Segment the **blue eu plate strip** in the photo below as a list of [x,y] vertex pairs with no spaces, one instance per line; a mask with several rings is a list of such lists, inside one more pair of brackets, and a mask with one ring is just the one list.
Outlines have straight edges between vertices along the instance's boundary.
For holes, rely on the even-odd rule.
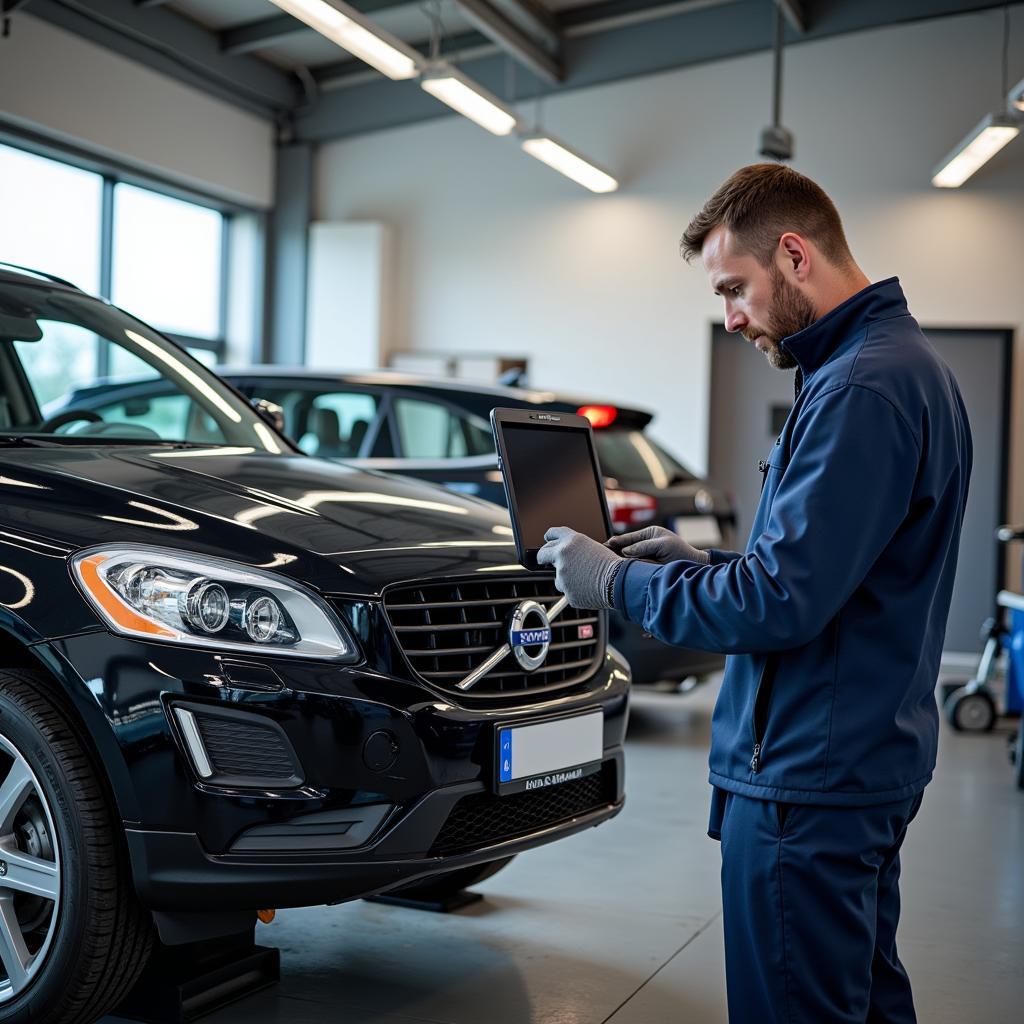
[[512,729],[502,729],[499,733],[499,781],[503,783],[512,781]]

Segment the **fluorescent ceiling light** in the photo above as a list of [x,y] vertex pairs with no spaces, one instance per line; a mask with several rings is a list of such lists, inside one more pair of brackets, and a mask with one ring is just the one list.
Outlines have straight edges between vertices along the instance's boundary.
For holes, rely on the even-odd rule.
[[618,188],[618,182],[614,177],[562,143],[546,135],[538,134],[528,136],[522,140],[522,148],[529,154],[581,185],[596,193],[606,193],[614,191]]
[[421,83],[423,89],[480,126],[496,135],[508,136],[518,124],[518,119],[514,112],[499,99],[450,65],[441,63],[432,65],[424,74]]
[[1024,78],[1010,90],[1008,97],[1009,104],[1024,113]]
[[1014,118],[1004,115],[993,114],[986,117],[943,161],[933,175],[932,184],[937,187],[952,188],[960,186],[1019,133],[1019,125]]
[[419,54],[393,35],[375,26],[356,10],[340,0],[271,0],[276,6],[298,19],[393,80],[413,79],[419,72]]

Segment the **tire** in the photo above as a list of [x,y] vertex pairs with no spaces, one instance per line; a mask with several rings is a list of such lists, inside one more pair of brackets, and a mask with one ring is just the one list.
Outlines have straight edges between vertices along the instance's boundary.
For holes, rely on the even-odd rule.
[[[138,902],[132,883],[120,818],[115,811],[101,772],[82,735],[81,726],[53,694],[52,682],[43,674],[23,669],[0,670],[0,1024],[92,1024],[118,1004],[133,985],[149,957],[153,936],[152,922]],[[35,882],[35,895],[24,890],[25,878]]]
[[508,865],[515,857],[507,857],[492,862],[453,870],[388,891],[386,895],[434,901],[441,901],[451,898],[458,893],[491,877]]
[[945,700],[944,711],[949,723],[954,730],[960,732],[988,732],[993,728],[997,715],[995,702],[987,690],[979,689],[972,692],[965,687],[956,690]]
[[1015,776],[1017,787],[1024,791],[1024,717],[1022,717],[1018,727],[1016,746],[1015,767]]

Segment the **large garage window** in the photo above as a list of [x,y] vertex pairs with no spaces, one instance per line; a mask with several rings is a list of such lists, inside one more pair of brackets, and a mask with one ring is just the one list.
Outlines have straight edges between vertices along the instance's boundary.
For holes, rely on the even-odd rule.
[[[167,334],[209,366],[225,359],[228,333],[229,231],[235,213],[119,179],[118,173],[92,169],[0,143],[0,260],[61,277],[89,292],[98,293]],[[96,346],[96,376],[114,376],[123,370],[105,346]],[[54,366],[44,371],[56,378],[71,370]]]
[[163,331],[187,338],[215,342],[222,334],[220,305],[224,216],[218,211],[128,184],[118,184],[114,191],[112,302]]
[[102,202],[104,183],[103,176],[0,144],[0,260],[54,274],[95,293],[100,287]]

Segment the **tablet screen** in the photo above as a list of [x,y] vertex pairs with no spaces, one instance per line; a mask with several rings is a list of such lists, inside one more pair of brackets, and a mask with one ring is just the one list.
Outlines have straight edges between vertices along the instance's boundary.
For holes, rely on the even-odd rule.
[[603,493],[599,490],[587,432],[583,430],[518,425],[507,421],[502,426],[506,455],[506,467],[514,492],[522,544],[525,549],[535,549],[544,545],[544,534],[551,526],[567,526],[603,543],[608,538],[603,503]]

